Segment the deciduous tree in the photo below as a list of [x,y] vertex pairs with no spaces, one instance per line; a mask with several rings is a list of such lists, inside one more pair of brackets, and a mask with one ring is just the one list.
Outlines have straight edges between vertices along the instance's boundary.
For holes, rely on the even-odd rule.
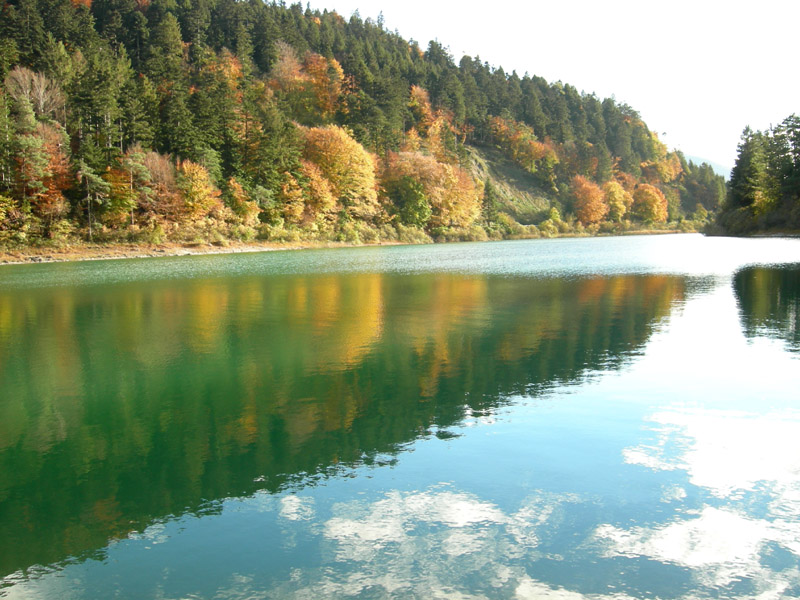
[[619,182],[612,180],[604,184],[603,189],[608,207],[608,220],[615,222],[620,222],[624,216],[628,213],[633,203],[633,198],[631,194],[625,190]]
[[609,207],[605,201],[605,196],[603,190],[596,184],[582,176],[575,176],[572,181],[572,191],[575,197],[575,210],[577,219],[584,225],[589,225],[598,223],[604,219],[609,211]]
[[221,194],[212,181],[206,168],[187,159],[181,163],[178,170],[177,186],[181,193],[185,211],[185,218],[192,222],[208,216],[213,210],[223,207],[220,199]]
[[668,212],[668,203],[664,193],[656,187],[649,184],[640,184],[635,190],[633,194],[634,203],[633,206],[633,214],[642,221],[648,223],[662,223],[667,220]]
[[335,126],[328,126],[319,128],[311,128],[303,131],[304,143],[303,155],[305,159],[316,165],[329,183],[333,195],[352,219],[372,220],[380,212],[377,197],[376,166],[375,158],[369,153],[342,128]]

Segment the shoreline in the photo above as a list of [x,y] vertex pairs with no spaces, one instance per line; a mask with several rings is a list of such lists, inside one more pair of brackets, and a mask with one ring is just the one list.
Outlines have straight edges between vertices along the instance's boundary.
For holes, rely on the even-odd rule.
[[[17,249],[0,249],[0,267],[4,266],[87,261],[209,255],[266,252],[296,250],[407,245],[403,242],[393,241],[356,244],[348,242],[318,241],[280,242],[261,241],[241,242],[229,241],[223,246],[208,242],[196,243],[168,243],[157,245],[122,244],[65,246],[59,248],[37,247],[25,247]],[[621,233],[595,235],[563,234],[547,238],[518,238],[522,239],[548,239],[590,237],[608,237],[642,235],[656,235],[690,233],[677,230],[635,230]],[[456,242],[438,242],[442,243],[458,243]]]
[[195,243],[189,244],[175,243],[147,246],[132,244],[90,245],[67,246],[60,248],[43,248],[31,247],[14,250],[0,250],[0,266],[22,265],[46,263],[77,262],[103,260],[131,259],[245,253],[342,247],[352,246],[352,244],[329,242],[303,242],[293,243],[271,242],[230,242],[224,246],[215,245],[211,243]]

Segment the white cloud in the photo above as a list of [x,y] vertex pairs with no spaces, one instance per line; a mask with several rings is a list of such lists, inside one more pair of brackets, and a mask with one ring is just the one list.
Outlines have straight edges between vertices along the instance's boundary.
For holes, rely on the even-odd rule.
[[[623,457],[627,463],[663,471],[684,470],[691,484],[710,493],[722,506],[705,506],[698,512],[683,516],[671,523],[625,529],[606,524],[596,528],[595,537],[607,556],[645,557],[691,569],[695,578],[705,585],[719,587],[748,577],[759,591],[759,598],[779,598],[786,588],[798,585],[798,569],[775,571],[763,565],[767,545],[778,545],[800,558],[800,456],[796,451],[796,440],[800,439],[800,411],[792,410],[762,414],[720,410],[681,409],[660,411],[649,418],[655,425],[656,441],[623,450]],[[663,500],[669,500],[687,493],[683,487],[674,486],[665,490]],[[753,505],[762,508],[758,517],[752,515]]]
[[698,582],[705,586],[716,588],[727,586],[736,580],[750,579],[763,595],[776,591],[781,592],[798,581],[796,571],[782,572],[773,571],[762,564],[762,557],[766,544],[773,542],[790,549],[797,542],[800,526],[796,523],[788,527],[783,523],[775,523],[761,519],[754,519],[733,510],[706,506],[699,514],[666,525],[625,529],[607,525],[599,526],[594,535],[607,556],[644,557],[690,569]]
[[546,584],[524,576],[520,582],[515,592],[515,598],[518,600],[633,600],[633,598],[624,594],[596,595],[586,595],[556,587],[552,587]]
[[335,505],[332,516],[321,528],[328,547],[323,544],[324,552],[339,564],[354,563],[355,570],[334,568],[309,571],[294,579],[305,582],[300,590],[293,586],[292,595],[299,597],[344,596],[379,590],[388,595],[440,598],[476,598],[462,590],[473,588],[469,581],[478,577],[487,589],[516,591],[522,581],[532,581],[517,563],[522,556],[529,559],[538,557],[539,531],[561,521],[560,515],[565,505],[579,502],[574,496],[551,496],[544,494],[531,496],[516,513],[505,512],[495,504],[445,486],[438,486],[427,491],[407,492],[392,491],[374,502],[349,502]]
[[292,494],[282,498],[280,502],[280,516],[285,519],[292,521],[311,520],[315,515],[313,498],[301,498]]
[[[791,516],[800,517],[800,455],[796,451],[797,441],[800,437],[800,411],[785,411],[760,415],[741,412],[685,409],[658,412],[649,419],[655,423],[658,441],[655,445],[641,445],[622,451],[626,462],[658,470],[685,469],[692,484],[706,489],[719,498],[727,498],[742,492],[752,492],[760,485],[766,484],[778,501],[774,509],[785,512],[791,509]],[[670,456],[665,449],[676,445],[683,448],[682,453]]]

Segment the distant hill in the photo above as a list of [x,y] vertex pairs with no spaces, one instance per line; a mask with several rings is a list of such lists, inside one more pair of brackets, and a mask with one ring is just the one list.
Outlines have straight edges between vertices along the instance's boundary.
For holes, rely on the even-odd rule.
[[686,159],[698,165],[705,163],[709,165],[714,171],[718,175],[722,177],[727,181],[730,177],[731,169],[720,164],[703,158],[691,155],[685,155]]

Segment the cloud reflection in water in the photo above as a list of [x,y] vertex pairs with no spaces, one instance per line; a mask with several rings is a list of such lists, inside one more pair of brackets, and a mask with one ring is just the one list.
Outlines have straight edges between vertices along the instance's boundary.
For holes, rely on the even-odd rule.
[[[777,598],[800,583],[800,574],[796,567],[780,570],[768,568],[765,558],[776,545],[800,559],[800,457],[795,450],[800,434],[800,412],[792,410],[762,414],[717,410],[682,409],[657,412],[650,419],[655,425],[656,443],[628,448],[623,452],[626,462],[659,471],[682,470],[700,493],[709,496],[700,511],[688,511],[671,523],[625,529],[606,524],[597,528],[595,534],[608,556],[643,557],[692,569],[700,584],[720,588],[745,578],[751,580],[760,598]],[[680,448],[674,456],[666,449]]]

